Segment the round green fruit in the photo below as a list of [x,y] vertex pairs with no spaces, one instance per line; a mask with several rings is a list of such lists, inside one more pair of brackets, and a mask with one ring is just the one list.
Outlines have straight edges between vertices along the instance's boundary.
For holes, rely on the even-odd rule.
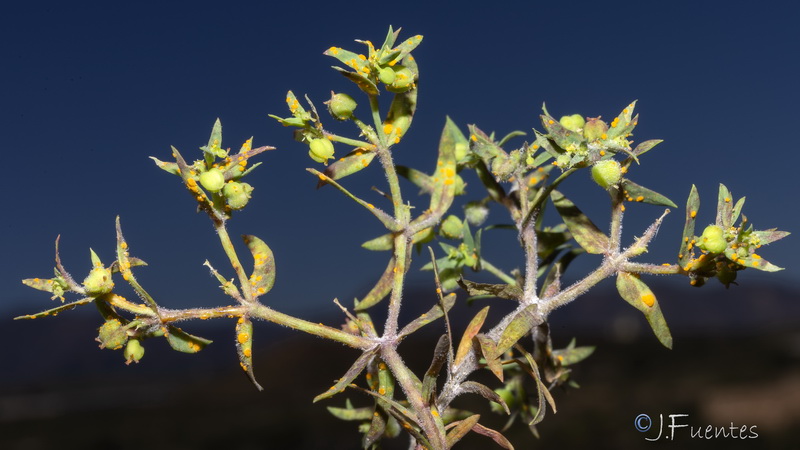
[[727,247],[727,242],[724,237],[722,228],[716,225],[710,225],[705,228],[701,237],[701,241],[700,246],[711,253],[722,253]]
[[121,322],[117,319],[108,319],[99,329],[99,334],[97,340],[101,343],[101,347],[111,349],[113,350],[121,348],[126,342],[128,338],[127,334],[127,330],[123,328]]
[[603,135],[607,132],[608,128],[607,124],[601,120],[599,118],[589,118],[585,124],[583,128],[583,132],[584,136],[587,140],[592,141],[599,139],[604,139]]
[[94,267],[83,281],[83,286],[88,296],[99,296],[111,292],[114,286],[111,270],[101,267]]
[[574,132],[580,132],[585,125],[585,121],[583,117],[579,114],[574,114],[569,116],[564,116],[558,121],[562,126],[567,129]]
[[616,160],[603,160],[594,164],[591,171],[592,177],[597,184],[606,189],[617,184],[621,179],[622,173],[621,166]]
[[351,118],[357,106],[357,104],[351,96],[342,93],[338,93],[333,95],[328,104],[329,111],[332,116],[338,120],[346,120]]
[[395,66],[393,69],[395,74],[395,78],[389,86],[391,92],[399,93],[404,92],[411,88],[415,80],[414,73],[409,68],[402,66]]
[[138,339],[130,339],[127,344],[125,350],[123,351],[123,355],[125,358],[127,363],[133,362],[138,363],[144,355],[145,350]]
[[224,175],[222,171],[216,168],[212,168],[207,171],[200,174],[199,179],[200,183],[204,189],[214,193],[220,191],[224,187],[225,183]]
[[391,85],[395,81],[396,75],[395,70],[391,67],[386,67],[379,69],[378,76],[379,80],[386,85]]
[[310,141],[309,146],[309,155],[314,161],[327,164],[328,159],[332,158],[334,154],[334,147],[332,142],[325,138],[315,138]]
[[449,215],[442,223],[440,227],[440,233],[445,237],[453,239],[461,238],[463,235],[463,223],[457,216],[453,215]]
[[234,210],[242,209],[248,202],[251,197],[251,195],[253,188],[248,183],[230,182],[225,184],[222,192],[226,200],[229,207]]

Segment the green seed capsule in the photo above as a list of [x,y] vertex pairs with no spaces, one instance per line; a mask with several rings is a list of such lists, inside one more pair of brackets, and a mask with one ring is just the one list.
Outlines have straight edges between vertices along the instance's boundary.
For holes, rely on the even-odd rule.
[[127,344],[123,354],[126,360],[126,364],[130,364],[132,362],[138,363],[144,355],[145,350],[138,339],[130,339]]
[[338,93],[333,95],[331,99],[327,103],[330,114],[338,120],[346,120],[351,118],[357,105],[354,99],[349,95],[341,93]]
[[441,235],[448,238],[457,239],[463,237],[463,223],[457,216],[453,215],[449,215],[442,223],[440,227],[440,231]]
[[620,164],[614,160],[603,160],[594,164],[591,171],[594,181],[599,185],[605,189],[607,189],[611,186],[616,185],[621,179],[622,172]]
[[393,69],[395,74],[395,78],[391,84],[387,86],[391,92],[398,93],[404,92],[411,88],[415,80],[414,74],[409,68],[401,66],[395,66]]
[[101,267],[94,267],[83,281],[83,286],[88,296],[99,296],[111,292],[114,286],[111,274],[111,270]]
[[217,192],[221,190],[225,185],[225,181],[223,172],[216,168],[212,168],[207,171],[200,174],[199,177],[199,181],[203,188],[211,192]]
[[230,182],[223,187],[222,192],[226,200],[229,207],[234,210],[242,209],[248,202],[251,196],[253,189],[248,183]]
[[117,319],[108,319],[99,329],[99,334],[97,340],[101,343],[101,347],[115,350],[120,348],[125,344],[128,339],[127,332],[122,326],[121,322]]
[[605,139],[604,136],[608,129],[608,124],[598,118],[589,118],[585,124],[583,128],[583,132],[584,136],[587,140],[592,141],[599,139]]
[[310,141],[309,146],[309,155],[314,161],[327,164],[328,159],[332,158],[334,154],[334,147],[332,142],[325,138],[315,138]]
[[396,75],[394,69],[391,67],[386,67],[379,69],[378,76],[379,80],[386,85],[391,85],[395,81]]
[[579,114],[574,114],[569,116],[564,116],[558,121],[562,126],[567,129],[574,132],[580,132],[585,125],[585,121],[583,117]]
[[700,247],[712,253],[723,253],[727,247],[727,242],[724,237],[722,228],[716,225],[710,225],[705,228],[701,237]]

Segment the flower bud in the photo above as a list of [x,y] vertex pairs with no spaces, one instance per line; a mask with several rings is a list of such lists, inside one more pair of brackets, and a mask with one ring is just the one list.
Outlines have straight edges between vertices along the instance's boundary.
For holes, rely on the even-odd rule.
[[144,355],[145,350],[138,339],[130,339],[127,344],[123,354],[126,360],[126,364],[130,364],[132,362],[138,363]]
[[111,292],[114,286],[111,270],[103,267],[94,267],[83,281],[83,286],[88,296],[99,296]]
[[727,247],[727,242],[724,237],[722,228],[716,225],[709,225],[704,229],[699,246],[711,253],[722,253]]
[[615,185],[621,180],[622,171],[621,166],[616,160],[603,160],[594,164],[591,171],[594,181],[599,185],[607,190],[610,186]]
[[567,129],[574,132],[579,132],[585,126],[585,121],[583,117],[579,114],[574,114],[569,116],[564,116],[558,121],[562,126]]
[[126,329],[122,327],[121,322],[117,319],[108,319],[99,329],[99,334],[97,340],[101,343],[101,347],[115,350],[121,348],[126,342],[128,338]]
[[251,195],[253,188],[248,183],[230,182],[223,187],[222,192],[226,200],[229,207],[234,210],[242,209],[248,202],[251,197]]
[[326,138],[315,138],[310,141],[309,146],[309,155],[314,161],[327,164],[327,160],[333,157],[334,151],[334,147],[332,142]]
[[599,118],[589,118],[585,124],[583,128],[583,132],[584,136],[587,140],[592,141],[603,138],[603,135],[608,131],[608,125],[604,122]]
[[199,181],[203,188],[211,192],[217,192],[221,190],[225,184],[224,175],[222,171],[216,168],[212,168],[207,171],[200,174],[199,177]]
[[333,95],[331,99],[327,103],[330,114],[338,120],[346,120],[351,118],[357,105],[354,99],[349,95],[342,93],[338,93]]
[[456,162],[460,162],[464,160],[468,154],[469,148],[468,144],[465,142],[456,142],[454,149],[454,155]]

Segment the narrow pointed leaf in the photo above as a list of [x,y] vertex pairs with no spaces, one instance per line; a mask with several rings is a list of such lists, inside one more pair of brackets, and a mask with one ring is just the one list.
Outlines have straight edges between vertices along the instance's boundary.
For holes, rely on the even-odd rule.
[[504,376],[502,366],[499,360],[500,355],[497,350],[497,346],[490,338],[483,334],[479,334],[475,336],[478,341],[481,352],[487,364],[488,369],[502,382],[504,380]]
[[502,355],[530,331],[537,323],[536,312],[537,308],[537,304],[532,304],[518,312],[505,329],[498,340],[496,351],[498,355]]
[[[365,151],[362,149],[357,149],[344,157],[336,161],[328,166],[323,173],[328,177],[334,180],[338,180],[345,177],[353,174],[367,167],[375,157],[376,153],[372,151]],[[318,187],[328,184],[323,180],[319,180]]]
[[273,254],[268,245],[263,241],[255,236],[249,235],[242,235],[243,238],[254,259],[254,266],[253,271],[250,277],[250,288],[255,297],[262,295],[270,291],[274,285],[275,275],[275,262]]
[[336,394],[343,391],[364,369],[377,352],[376,350],[368,350],[363,353],[340,379],[327,391],[316,396],[313,400],[314,403],[323,399],[331,397]]
[[363,91],[369,95],[378,95],[379,92],[375,84],[368,78],[360,73],[352,72],[342,68],[338,67],[333,67],[334,70],[336,70],[344,76],[352,81]]
[[397,334],[402,337],[409,335],[426,325],[445,315],[454,305],[456,300],[456,293],[451,293],[441,298],[444,308],[443,310],[442,305],[437,304],[427,312],[408,324]]
[[477,313],[470,322],[467,327],[458,346],[458,348],[455,356],[454,365],[458,366],[473,347],[473,338],[479,333],[488,313],[489,306],[486,306]]
[[333,416],[341,420],[348,421],[360,421],[369,420],[373,415],[374,409],[370,407],[354,408],[346,408],[330,407],[330,406],[326,408]]
[[397,166],[396,170],[399,175],[407,179],[421,189],[422,193],[430,194],[434,189],[433,177],[430,176],[418,170],[404,166]]
[[543,420],[546,410],[545,399],[555,414],[557,411],[556,404],[547,386],[542,382],[539,369],[533,357],[521,345],[516,345],[516,349],[521,352],[530,366],[521,365],[532,377],[535,381],[537,387],[538,401],[538,407],[535,415],[529,425],[535,425]]
[[510,450],[514,450],[513,445],[499,432],[495,430],[488,428],[476,423],[471,430],[477,433],[488,437],[495,441],[499,445],[505,449]]
[[696,216],[698,213],[700,205],[699,195],[696,186],[693,184],[687,202],[685,223],[683,233],[681,240],[681,245],[678,256],[680,266],[685,268],[692,259],[692,255],[689,250],[689,244],[694,237],[695,229]]
[[760,231],[753,231],[753,234],[758,237],[759,241],[759,245],[766,245],[781,239],[792,233],[784,231],[779,231],[773,228],[768,230]]
[[478,283],[466,280],[462,278],[458,280],[459,285],[471,296],[490,296],[519,301],[522,297],[522,291],[517,285],[500,284]]
[[551,194],[551,198],[556,208],[573,237],[583,249],[592,254],[601,254],[608,250],[609,246],[609,238],[586,216],[568,199],[562,195],[559,191],[553,190]]
[[731,223],[735,224],[741,213],[746,198],[742,196],[736,203],[733,208],[732,212]]
[[129,247],[122,234],[119,215],[116,218],[116,228],[117,246],[116,250],[118,266],[123,279],[130,284],[137,293],[154,312],[158,315],[158,307],[155,301],[149,294],[138,282],[130,269],[132,265],[129,254]]
[[386,251],[394,249],[394,236],[391,234],[385,234],[378,237],[365,242],[360,245],[367,250],[376,251]]
[[254,375],[252,357],[253,327],[252,323],[247,317],[241,317],[237,322],[235,330],[236,334],[236,345],[241,367],[246,373],[248,377],[258,390],[262,392],[263,388],[257,381]]
[[733,208],[732,197],[730,192],[724,184],[720,184],[718,197],[718,201],[716,223],[721,225],[724,230],[732,226],[732,216]]
[[627,179],[623,179],[622,183],[621,183],[625,193],[634,201],[676,208],[676,204],[666,197],[658,193],[637,184]]
[[502,406],[506,413],[510,415],[510,411],[507,405],[500,395],[490,388],[482,384],[471,381],[466,381],[461,384],[461,390],[479,395],[490,401],[497,403]]
[[443,334],[439,339],[435,348],[433,358],[431,363],[423,378],[422,397],[425,403],[429,405],[432,403],[434,393],[436,389],[436,380],[441,369],[447,359],[448,354],[450,351],[450,346],[448,338],[446,334]]
[[589,357],[594,351],[596,347],[592,346],[583,346],[577,347],[553,351],[553,356],[564,366],[573,365]]
[[626,136],[635,127],[636,121],[633,117],[633,112],[637,101],[635,100],[622,111],[611,123],[609,128],[606,133],[609,139],[612,139],[619,136]]
[[355,307],[356,311],[363,311],[377,304],[387,296],[391,290],[394,276],[395,262],[394,258],[391,258],[384,272],[375,285],[369,292]]
[[211,343],[213,342],[207,339],[192,335],[185,332],[179,328],[173,325],[168,325],[166,336],[169,344],[174,350],[186,353],[197,353]]
[[455,422],[450,425],[454,427],[447,433],[446,440],[447,449],[451,448],[472,429],[474,425],[478,423],[480,416],[478,413],[460,421]]
[[644,141],[637,145],[633,150],[633,155],[640,156],[650,150],[657,145],[664,141],[660,139],[653,139],[651,140]]
[[69,310],[81,305],[93,302],[96,299],[92,297],[88,297],[73,302],[67,303],[51,309],[34,314],[15,317],[14,320],[25,319],[34,319],[47,316],[55,316],[61,312]]
[[455,145],[463,136],[453,121],[448,116],[439,144],[439,155],[436,168],[433,177],[433,181],[434,187],[431,195],[430,210],[432,213],[440,216],[446,212],[452,203],[455,192],[456,169],[455,152]]
[[648,321],[655,335],[664,346],[671,349],[672,347],[672,337],[657,300],[655,296],[649,287],[635,275],[624,272],[620,272],[617,277],[616,285],[619,292],[623,299],[643,313]]

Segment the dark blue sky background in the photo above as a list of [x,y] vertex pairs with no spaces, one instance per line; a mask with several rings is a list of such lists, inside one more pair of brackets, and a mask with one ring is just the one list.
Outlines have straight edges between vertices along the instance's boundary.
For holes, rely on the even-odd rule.
[[[230,222],[231,235],[254,234],[266,240],[276,254],[278,277],[274,291],[265,301],[282,311],[312,317],[337,311],[329,300],[361,297],[383,270],[388,254],[364,251],[359,244],[382,233],[380,223],[333,189],[314,190],[315,179],[303,169],[320,166],[306,157],[307,149],[266,114],[286,115],[285,92],[307,93],[320,108],[331,90],[350,92],[365,106],[353,85],[329,68],[335,61],[321,53],[331,45],[360,50],[353,38],[381,43],[388,26],[403,27],[401,38],[422,34],[426,38],[415,53],[421,72],[419,110],[413,127],[395,153],[397,162],[430,171],[435,162],[438,136],[448,114],[464,129],[471,123],[500,134],[537,127],[542,101],[554,116],[576,113],[611,118],[635,98],[641,117],[634,139],[665,139],[629,177],[672,198],[681,208],[670,215],[646,261],[674,262],[685,201],[692,183],[701,191],[701,223],[713,221],[718,182],[726,183],[736,197],[748,196],[745,213],[757,227],[798,231],[798,148],[800,54],[797,50],[799,7],[787,1],[757,7],[751,2],[490,2],[475,6],[408,1],[386,7],[373,3],[262,2],[258,5],[237,2],[87,3],[26,2],[6,7],[0,38],[0,109],[5,167],[0,183],[4,197],[0,238],[0,313],[34,312],[52,306],[47,295],[22,286],[19,279],[52,274],[54,238],[61,233],[62,257],[67,269],[81,280],[90,267],[89,246],[106,262],[113,260],[115,215],[119,215],[133,254],[151,263],[137,272],[140,281],[164,307],[209,306],[227,302],[202,264],[206,258],[229,278],[233,276],[211,226],[175,178],[156,168],[148,156],[168,159],[173,144],[188,158],[199,158],[215,118],[223,120],[224,146],[236,148],[252,135],[255,144],[279,147],[259,157],[265,163],[247,179],[256,189],[250,205]],[[767,276],[748,270],[739,277],[743,283],[772,281],[796,287],[798,246],[796,234],[760,253],[787,271]],[[561,189],[600,224],[606,224],[606,196],[582,174]],[[486,235],[487,258],[508,270],[522,263],[511,234],[498,231]],[[383,201],[370,187],[385,188],[378,165],[345,180],[345,186],[379,206]],[[658,206],[631,205],[625,230],[628,240],[662,212]],[[423,207],[428,200],[414,196],[416,188],[406,184],[407,197]],[[413,272],[412,281],[431,284],[430,274]],[[357,131],[328,121],[324,124],[355,137]],[[474,179],[467,192],[483,196]]]

